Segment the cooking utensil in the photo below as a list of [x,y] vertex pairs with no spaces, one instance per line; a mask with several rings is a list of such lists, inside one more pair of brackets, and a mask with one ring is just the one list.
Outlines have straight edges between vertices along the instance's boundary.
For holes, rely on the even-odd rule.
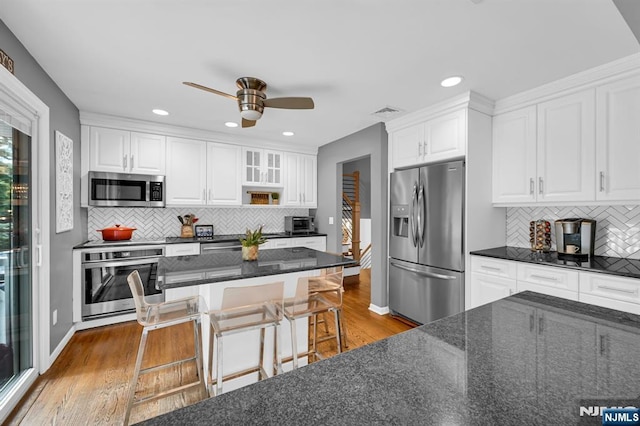
[[97,230],[97,232],[101,232],[103,240],[112,241],[123,240],[127,240],[131,239],[133,231],[137,229],[124,226],[124,227],[117,223],[115,226],[102,229],[103,230]]
[[178,215],[177,218],[179,219],[180,223],[184,225],[184,221],[182,217],[183,216]]

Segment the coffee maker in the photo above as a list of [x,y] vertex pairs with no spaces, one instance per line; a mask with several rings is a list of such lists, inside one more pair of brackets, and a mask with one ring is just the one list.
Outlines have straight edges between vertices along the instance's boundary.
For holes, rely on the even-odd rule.
[[591,219],[575,218],[568,218],[555,221],[556,237],[556,245],[559,258],[568,257],[587,258],[594,255],[594,250],[596,221]]

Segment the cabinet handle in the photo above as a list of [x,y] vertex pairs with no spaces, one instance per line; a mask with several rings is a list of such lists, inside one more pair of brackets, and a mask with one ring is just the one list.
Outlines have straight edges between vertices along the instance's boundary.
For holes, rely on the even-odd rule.
[[534,330],[535,324],[534,319],[534,315],[532,314],[530,314],[530,332],[533,332]]
[[418,155],[419,157],[422,156],[422,148],[423,142],[420,141],[418,144]]
[[210,188],[208,191],[208,201],[211,201],[212,197],[212,193]]
[[306,201],[306,193],[301,194],[303,195],[303,203],[307,202]]
[[604,182],[605,176],[603,171],[601,171],[600,174],[600,192],[604,192]]
[[541,177],[539,177],[539,194],[543,194],[543,178]]
[[130,168],[132,171],[134,168],[134,155],[131,155]]
[[127,157],[125,154],[123,157],[123,170],[127,171],[126,170],[127,166]]
[[606,336],[604,335],[600,335],[599,337],[600,343],[599,341],[600,351],[600,355],[605,355],[606,349]]
[[498,271],[498,272],[502,271],[502,269],[497,267],[493,267],[484,265],[481,265],[481,269],[484,269],[494,271]]
[[530,178],[530,195],[533,195],[534,193],[534,179],[532,178]]
[[201,191],[203,192],[203,196],[202,197],[203,201],[206,201],[206,190],[204,189]]
[[630,290],[618,288],[602,285],[601,285],[597,287],[601,289],[607,290],[624,293],[629,294],[636,294],[637,291],[635,290]]
[[538,320],[538,333],[541,334],[543,333],[543,325],[544,323],[542,315]]
[[558,279],[554,277],[545,276],[533,274],[529,277],[534,278],[557,282],[558,280]]

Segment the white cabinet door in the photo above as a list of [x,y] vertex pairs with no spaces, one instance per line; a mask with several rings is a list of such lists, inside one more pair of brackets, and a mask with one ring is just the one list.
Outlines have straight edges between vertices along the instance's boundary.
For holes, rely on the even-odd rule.
[[595,91],[591,89],[539,104],[537,108],[537,172],[538,182],[537,201],[551,202],[556,201],[593,201],[595,194],[595,167],[594,163],[595,149]]
[[299,206],[301,202],[301,183],[299,179],[301,172],[298,170],[301,165],[299,159],[300,155],[288,152],[284,154],[284,191],[282,203],[287,206]]
[[597,190],[596,195],[596,200],[613,200],[636,201],[640,200],[640,138],[640,75],[605,85],[597,88],[596,94],[597,100],[597,117],[596,130],[597,134],[596,151]]
[[241,161],[242,151],[241,147],[233,145],[213,143],[207,143],[207,204],[212,205],[242,205],[242,169],[242,165]]
[[127,173],[129,169],[130,132],[121,130],[96,127],[90,127],[89,170],[96,171],[122,173]]
[[394,168],[398,168],[413,165],[422,162],[424,138],[424,125],[423,123],[399,130],[393,133],[391,137],[392,143],[392,164]]
[[322,236],[312,236],[308,237],[301,237],[291,238],[290,247],[304,247],[314,249],[320,251],[326,251],[326,237]]
[[260,185],[262,182],[262,150],[243,148],[243,176],[242,180],[243,184],[252,185]]
[[129,165],[129,169],[131,173],[154,175],[165,175],[166,171],[166,137],[158,135],[133,132],[131,134]]
[[283,154],[280,152],[265,150],[263,154],[265,158],[263,168],[263,183],[268,186],[281,186],[283,182],[282,164],[283,162]]
[[306,207],[317,207],[317,157],[312,155],[300,155],[299,159],[299,163],[302,167],[298,167],[299,176],[302,183],[302,205]]
[[517,292],[528,290],[559,297],[565,298],[571,300],[578,301],[579,281],[579,273],[576,271],[562,268],[543,266],[526,263],[517,263]]
[[207,165],[207,142],[169,137],[167,141],[167,166],[166,183],[167,205],[206,205]]
[[492,302],[502,298],[508,297],[516,292],[516,279],[510,279],[473,272],[471,275],[471,306],[472,308]]
[[498,115],[493,118],[493,140],[492,189],[494,203],[513,203],[532,202],[536,200],[536,107],[532,106]]
[[624,399],[637,398],[638,388],[630,381],[619,380],[629,374],[637,375],[640,371],[640,356],[637,356],[637,348],[640,343],[640,334],[632,329],[623,330],[598,324],[596,328],[597,338],[596,342],[597,348],[597,365],[596,370],[598,395],[614,395],[619,398]]
[[425,162],[433,162],[466,155],[466,110],[462,109],[428,121],[424,124],[424,144],[423,149]]

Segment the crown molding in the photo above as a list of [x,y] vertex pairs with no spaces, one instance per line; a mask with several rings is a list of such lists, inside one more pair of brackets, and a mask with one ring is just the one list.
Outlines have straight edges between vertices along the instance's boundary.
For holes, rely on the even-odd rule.
[[396,119],[385,122],[387,132],[392,132],[424,122],[454,111],[464,108],[472,109],[488,115],[492,115],[494,108],[494,103],[491,99],[472,91],[467,91],[461,95],[405,115]]
[[514,95],[496,101],[493,115],[504,113],[542,102],[562,96],[596,87],[603,84],[640,73],[640,52],[572,75],[537,87],[533,89]]
[[84,111],[80,111],[80,121],[81,125],[103,127],[136,132],[157,134],[166,136],[192,139],[229,144],[300,153],[317,155],[317,148],[301,146],[294,146],[266,139],[261,139],[258,141],[254,138],[213,131],[159,123],[116,116]]

